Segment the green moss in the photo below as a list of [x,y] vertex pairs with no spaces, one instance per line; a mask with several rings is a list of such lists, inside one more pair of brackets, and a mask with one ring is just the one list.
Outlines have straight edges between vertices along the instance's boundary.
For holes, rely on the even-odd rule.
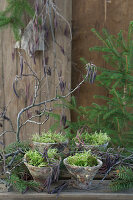
[[63,135],[59,133],[49,131],[47,132],[43,132],[41,136],[37,134],[33,135],[32,140],[33,141],[43,143],[58,143],[65,142],[66,141],[66,137]]
[[84,132],[73,140],[75,140],[75,142],[79,142],[78,138],[79,136],[79,138],[82,142],[82,139],[85,144],[96,145],[102,145],[110,141],[110,137],[105,133],[103,133],[100,131],[99,133],[95,132],[94,134],[86,132]]
[[69,156],[67,159],[68,164],[75,166],[77,166],[88,167],[86,166],[92,167],[98,165],[98,163],[96,157],[92,156],[90,152],[91,151],[86,151],[82,153],[77,153],[73,156]]
[[[49,163],[46,161],[44,161],[44,157],[36,150],[32,151],[33,150],[30,150],[26,153],[28,164],[38,167],[44,167],[48,166]],[[49,161],[53,160],[54,161],[55,161],[57,157],[56,158],[57,154],[57,149],[49,149],[48,152],[47,151]]]

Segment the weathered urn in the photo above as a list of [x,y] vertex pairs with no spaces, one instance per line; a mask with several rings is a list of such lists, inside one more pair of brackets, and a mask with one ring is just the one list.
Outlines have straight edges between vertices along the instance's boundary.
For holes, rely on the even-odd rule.
[[67,147],[68,145],[68,140],[64,141],[66,142],[56,143],[42,143],[33,141],[33,148],[36,149],[42,153],[44,152],[44,149],[54,148],[58,149],[58,152],[62,152],[63,153]]
[[44,167],[38,167],[28,164],[26,155],[25,153],[24,159],[24,163],[28,169],[30,173],[35,181],[40,183],[41,185],[45,185],[50,177],[51,177],[53,182],[55,181],[59,174],[56,174],[60,172],[58,171],[60,170],[56,170],[58,168],[59,169],[61,160],[61,157],[59,160],[58,159],[56,163],[53,163],[55,164],[50,166]]
[[93,150],[102,149],[106,149],[108,145],[108,141],[107,143],[100,145],[94,145],[86,144],[82,145],[82,148],[88,151],[89,150]]
[[76,166],[68,164],[67,159],[66,157],[63,161],[67,169],[71,175],[73,186],[77,188],[84,189],[88,189],[91,184],[92,181],[94,177],[102,165],[102,161],[98,159],[97,158],[98,165],[96,166],[91,167],[87,166],[87,167]]
[[29,164],[28,165],[26,154],[24,157],[24,163],[28,169],[34,180],[42,184],[43,184],[47,181],[50,176],[52,176],[52,167],[39,167],[33,166]]

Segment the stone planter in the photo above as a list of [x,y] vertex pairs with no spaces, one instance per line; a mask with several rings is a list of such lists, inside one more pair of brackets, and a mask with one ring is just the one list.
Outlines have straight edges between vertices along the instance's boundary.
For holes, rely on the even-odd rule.
[[93,150],[102,149],[106,149],[108,145],[108,141],[107,143],[100,145],[94,145],[86,144],[82,145],[82,148],[86,150]]
[[63,162],[64,162],[64,164],[71,175],[72,177],[72,183],[74,187],[81,189],[88,189],[91,184],[92,181],[97,172],[100,168],[102,165],[102,161],[98,159],[97,158],[98,164],[99,165],[91,167],[87,167],[73,166],[68,164],[67,162],[67,158],[65,158]]
[[68,143],[68,139],[67,141],[60,143],[44,143],[34,142],[33,140],[33,148],[36,149],[42,153],[44,152],[44,148],[48,149],[51,148],[57,148],[59,152],[63,152],[65,148],[67,148]]
[[[47,185],[47,182],[51,176],[53,182],[57,180],[56,179],[58,178],[59,169],[61,160],[61,157],[58,162],[57,160],[57,163],[53,163],[55,164],[47,167],[39,167],[33,166],[29,164],[28,165],[27,159],[25,154],[24,159],[24,163],[28,169],[30,173],[35,181],[40,183],[43,187],[46,183]],[[55,169],[59,168],[58,169],[58,170]]]

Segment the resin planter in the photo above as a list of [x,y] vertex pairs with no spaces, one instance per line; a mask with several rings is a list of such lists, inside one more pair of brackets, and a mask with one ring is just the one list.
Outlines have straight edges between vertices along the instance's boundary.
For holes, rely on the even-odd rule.
[[36,149],[42,153],[44,152],[44,148],[48,149],[51,148],[57,148],[59,152],[63,152],[66,147],[67,149],[68,142],[69,141],[67,141],[60,143],[46,143],[34,142],[33,140],[33,148]]
[[67,163],[67,158],[63,160],[64,164],[71,175],[72,177],[72,181],[73,187],[74,187],[82,189],[88,189],[91,184],[92,181],[97,172],[100,168],[102,165],[102,161],[98,159],[97,158],[98,164],[97,166],[89,167],[90,166],[86,167],[74,166]]
[[48,181],[51,176],[53,182],[57,180],[59,175],[59,171],[61,159],[58,161],[56,161],[58,162],[50,165],[52,166],[43,167],[39,167],[33,166],[29,164],[28,165],[27,159],[25,154],[24,159],[24,163],[28,169],[30,173],[35,181],[40,183],[41,185],[45,185]]

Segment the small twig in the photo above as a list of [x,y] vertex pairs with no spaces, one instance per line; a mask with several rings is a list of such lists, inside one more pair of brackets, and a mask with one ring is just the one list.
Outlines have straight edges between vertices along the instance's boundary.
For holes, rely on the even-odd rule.
[[20,161],[22,162],[16,164],[13,168],[10,169],[10,174],[11,172],[12,171],[17,167],[21,166],[22,163],[23,165],[24,161]]
[[70,34],[70,41],[72,41],[72,37],[71,26],[69,22],[64,18],[64,16],[59,13],[58,10],[57,6],[53,3],[54,2],[50,0],[50,4],[54,11],[56,15],[58,15],[61,19],[62,17],[63,21],[65,21],[69,28]]
[[24,154],[24,153],[20,147],[17,151],[7,154],[5,154],[5,157],[6,159],[11,156],[18,155],[20,153]]
[[32,116],[22,124],[21,124],[20,128],[28,123],[28,122],[37,124],[40,123],[39,125],[41,125],[45,123],[49,118],[49,115],[46,116],[46,120],[45,121],[41,123],[41,122],[32,121],[33,118],[41,117],[45,114],[45,110],[40,113],[40,114]]
[[0,137],[7,133],[16,133],[12,131],[3,131],[0,135]]
[[28,67],[33,74],[33,75],[38,81],[39,83],[39,79],[37,75],[32,69],[30,65],[29,66],[28,62],[24,61],[24,62]]
[[1,154],[1,155],[3,162],[3,171],[5,174],[6,168],[6,159],[3,151]]
[[46,123],[46,121],[50,118],[47,118],[44,122],[40,122],[29,120],[26,121],[26,123],[30,122],[28,123],[33,123],[39,125],[44,125],[42,124]]

